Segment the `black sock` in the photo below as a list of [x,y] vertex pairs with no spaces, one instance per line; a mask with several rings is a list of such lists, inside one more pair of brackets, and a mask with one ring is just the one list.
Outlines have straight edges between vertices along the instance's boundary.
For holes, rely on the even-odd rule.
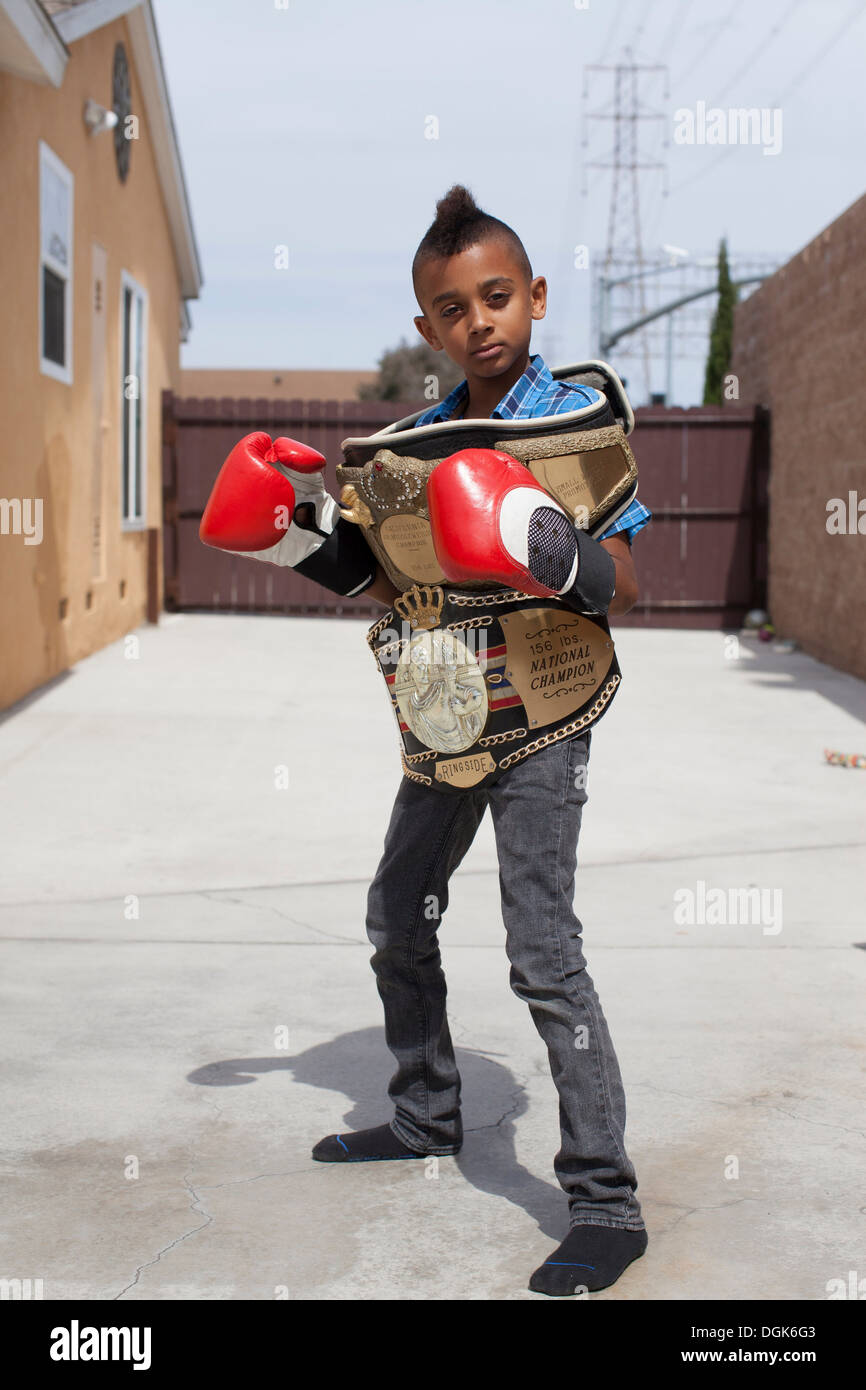
[[387,1123],[377,1127],[352,1133],[330,1135],[320,1141],[312,1151],[313,1159],[323,1162],[349,1162],[393,1159],[424,1158],[428,1156],[405,1147]]
[[577,1225],[571,1229],[566,1239],[532,1275],[529,1284],[531,1290],[555,1296],[571,1296],[580,1285],[594,1292],[607,1287],[616,1281],[631,1262],[643,1254],[648,1244],[647,1231],[595,1225]]

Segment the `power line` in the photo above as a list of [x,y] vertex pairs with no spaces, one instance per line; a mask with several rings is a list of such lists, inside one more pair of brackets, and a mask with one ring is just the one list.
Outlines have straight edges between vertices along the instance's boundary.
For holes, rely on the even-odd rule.
[[596,61],[600,63],[609,52],[613,35],[619,28],[623,10],[629,5],[629,0],[619,0],[619,4],[613,18],[605,40],[600,53]]
[[[667,118],[664,109],[653,109],[644,98],[643,87],[666,74],[666,67],[658,64],[635,63],[629,46],[622,61],[591,65],[584,69],[584,100],[588,99],[590,75],[601,74],[612,83],[612,99],[600,110],[586,112],[586,121],[604,120],[612,123],[612,149],[607,159],[584,162],[584,170],[610,170],[612,175],[604,265],[605,277],[625,258],[634,258],[640,266],[644,260],[641,222],[642,174],[664,170],[663,163],[646,158],[640,147],[640,133],[643,123],[654,121],[664,124]],[[630,293],[635,298],[637,313],[645,310],[643,277],[637,275],[630,283]],[[651,394],[649,347],[643,353],[647,395]],[[602,294],[598,307],[602,318],[606,305],[600,280],[594,285]]]
[[847,30],[863,13],[866,8],[866,0],[864,0],[857,12],[850,15],[843,23],[839,30],[830,38],[825,46],[817,54],[813,54],[797,76],[779,96],[774,104],[778,106],[797,88],[802,80],[813,72],[815,68],[835,45]]
[[765,53],[767,48],[782,30],[792,15],[804,0],[793,0],[780,20],[772,26],[763,44],[756,44],[751,56],[747,60],[728,82],[722,92],[718,94],[714,104],[718,104],[727,93],[754,65]]
[[659,54],[656,62],[669,61],[671,56],[668,51],[668,44],[672,34],[676,31],[681,33],[680,26],[680,20],[688,5],[689,0],[680,0],[679,7],[674,13],[672,20],[665,33],[659,49]]
[[[578,147],[577,135],[575,135],[573,147],[574,158],[572,160],[565,204],[565,215],[570,220],[572,216],[577,194],[577,200],[581,203],[593,193],[605,175],[600,171],[592,181],[591,188],[587,183],[587,173],[583,156]],[[601,63],[608,55],[615,34],[621,31],[621,23],[631,0],[618,0],[618,4],[612,16],[611,21],[601,48],[597,62]],[[584,130],[581,145],[585,148],[588,143]],[[579,172],[582,185],[578,191],[576,186]],[[571,236],[564,238],[564,242],[571,246]],[[570,280],[566,280],[569,289],[566,294],[570,292]],[[587,81],[584,74],[584,86]],[[572,255],[569,250],[569,262]]]
[[712,32],[708,40],[695,56],[691,58],[687,66],[680,70],[673,79],[674,83],[680,81],[685,74],[697,68],[704,56],[716,43],[717,37],[731,25],[737,11],[744,0],[735,0],[727,15],[721,20],[717,26],[713,26]]
[[667,191],[654,184],[649,189],[644,205],[645,213],[644,223],[645,229],[645,243],[647,247],[655,247],[658,243],[659,229],[663,214],[667,205]]
[[641,36],[648,20],[652,12],[653,4],[653,0],[650,0],[649,4],[646,8],[642,19],[633,37],[630,41],[630,46],[636,54]]
[[[847,17],[817,55],[812,56],[809,61],[777,101],[776,106],[797,87],[804,77],[812,75],[819,64],[839,41],[851,25],[858,20],[866,9],[866,0],[862,1],[858,10]],[[676,193],[713,170],[739,146],[730,143],[716,158],[674,186],[670,192]],[[795,0],[795,5],[788,11],[789,15],[800,0]]]

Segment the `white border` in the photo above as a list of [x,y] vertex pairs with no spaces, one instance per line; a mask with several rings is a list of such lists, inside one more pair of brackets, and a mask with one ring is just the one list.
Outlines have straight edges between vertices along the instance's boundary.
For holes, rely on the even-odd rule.
[[[45,142],[39,140],[38,191],[38,232],[37,239],[38,261],[38,329],[37,334],[40,372],[67,385],[73,385],[74,251],[74,176]],[[61,271],[45,259],[43,253],[42,196],[42,166],[47,164],[67,186],[69,193],[69,212],[68,235],[69,264],[65,271]],[[45,264],[56,273],[65,274],[64,331],[65,366],[61,366],[43,356],[43,268]]]
[[[148,448],[147,443],[148,391],[148,345],[149,299],[148,291],[125,269],[120,270],[118,359],[120,383],[119,396],[120,405],[119,418],[119,460],[121,480],[119,495],[121,530],[126,531],[141,531],[147,527]],[[141,517],[125,517],[123,510],[123,441],[124,377],[124,290],[127,286],[141,299],[142,329],[142,364],[139,396],[141,407],[141,447],[138,461],[141,472]],[[129,489],[130,498],[134,498],[134,489],[131,485]]]

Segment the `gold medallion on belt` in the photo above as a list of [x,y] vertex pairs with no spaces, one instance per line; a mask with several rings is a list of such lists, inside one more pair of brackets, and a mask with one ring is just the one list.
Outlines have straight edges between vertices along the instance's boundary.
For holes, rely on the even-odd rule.
[[[504,769],[550,743],[575,734],[601,717],[620,681],[610,630],[602,615],[585,615],[512,589],[478,594],[440,586],[416,584],[395,601],[393,610],[369,629],[368,640],[387,682],[400,732],[404,772],[414,781],[461,789],[495,781]],[[392,630],[398,618],[403,632]]]

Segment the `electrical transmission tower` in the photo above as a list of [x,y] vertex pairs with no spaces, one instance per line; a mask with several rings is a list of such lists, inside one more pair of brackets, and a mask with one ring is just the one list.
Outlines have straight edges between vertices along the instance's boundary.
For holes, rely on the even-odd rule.
[[[660,143],[666,151],[668,144],[666,129],[668,92],[668,75],[666,65],[635,63],[630,49],[624,49],[624,61],[611,64],[591,64],[584,67],[583,110],[584,148],[589,145],[590,122],[612,123],[612,140],[602,159],[584,160],[583,195],[587,195],[586,174],[589,169],[608,170],[612,172],[607,238],[601,275],[606,281],[618,280],[615,297],[596,295],[596,312],[600,336],[605,331],[604,315],[615,308],[617,316],[632,322],[646,314],[645,255],[640,212],[647,202],[648,181],[664,177],[663,197],[667,194],[667,161],[653,156]],[[632,335],[618,352],[617,357],[636,357],[642,362],[647,400],[652,390],[650,341],[645,331]],[[607,101],[599,109],[589,110],[590,84],[598,75],[613,86]],[[641,131],[648,126],[653,135],[651,152],[647,153]],[[660,85],[664,107],[653,106]]]

